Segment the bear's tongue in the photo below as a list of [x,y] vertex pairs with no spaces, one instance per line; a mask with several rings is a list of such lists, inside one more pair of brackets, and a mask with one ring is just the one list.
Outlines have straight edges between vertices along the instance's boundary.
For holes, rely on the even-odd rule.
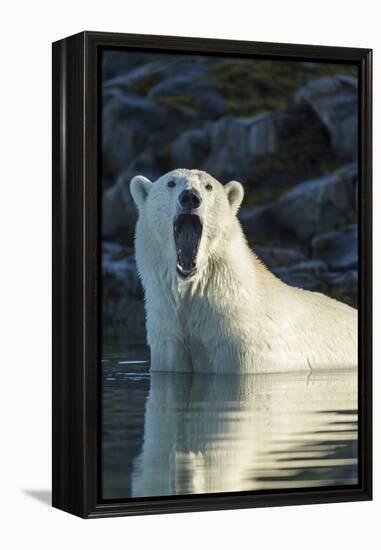
[[202,230],[202,226],[199,218],[197,215],[189,214],[181,214],[176,217],[174,224],[174,235],[177,258],[177,272],[183,277],[188,277],[194,273],[196,269],[196,258]]

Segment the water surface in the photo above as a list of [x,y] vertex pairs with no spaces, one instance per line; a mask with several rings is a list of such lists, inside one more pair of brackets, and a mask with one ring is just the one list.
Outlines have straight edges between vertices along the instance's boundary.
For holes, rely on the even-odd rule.
[[193,494],[272,489],[348,485],[357,483],[357,370],[348,371],[255,375],[225,375],[150,373],[147,349],[122,350],[118,347],[107,346],[103,352],[102,426],[103,432],[102,461],[102,499],[122,499],[133,497]]

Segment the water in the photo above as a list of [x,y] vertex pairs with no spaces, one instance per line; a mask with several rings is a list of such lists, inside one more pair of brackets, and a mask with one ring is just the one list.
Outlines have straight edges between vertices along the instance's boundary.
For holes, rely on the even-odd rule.
[[102,459],[102,499],[123,499],[134,497],[176,495],[343,485],[357,484],[357,371],[318,372],[310,374],[300,373],[243,376],[157,373],[150,374],[147,350],[142,349],[125,351],[115,348],[106,348],[102,365],[103,382],[102,419],[103,436]]

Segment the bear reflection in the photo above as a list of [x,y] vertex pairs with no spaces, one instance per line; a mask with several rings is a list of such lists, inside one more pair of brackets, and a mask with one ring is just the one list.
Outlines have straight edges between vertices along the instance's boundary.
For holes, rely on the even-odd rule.
[[[357,436],[354,427],[357,406],[356,371],[339,373],[320,373],[308,376],[303,373],[235,376],[227,375],[152,373],[150,392],[146,406],[144,437],[141,453],[135,461],[133,470],[132,497],[223,492],[299,486],[303,486],[303,480],[294,485],[284,480],[285,471],[297,472],[312,460],[323,463],[328,451],[334,452],[341,440],[354,440]],[[308,481],[309,486],[327,483],[320,475],[320,480]],[[348,412],[347,417],[340,415],[341,423],[337,421],[337,410]],[[356,461],[353,457],[353,476],[357,476]],[[331,440],[331,449],[326,445]],[[318,445],[323,440],[326,444]]]

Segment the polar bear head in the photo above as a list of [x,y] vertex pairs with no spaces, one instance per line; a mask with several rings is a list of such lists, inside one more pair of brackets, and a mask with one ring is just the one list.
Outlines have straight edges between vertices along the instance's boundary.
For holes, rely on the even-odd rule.
[[207,173],[199,170],[177,169],[162,176],[153,182],[143,176],[135,176],[130,183],[131,193],[139,211],[137,238],[144,241],[150,240],[151,250],[153,245],[160,256],[160,262],[167,262],[166,266],[184,280],[191,280],[200,272],[211,256],[216,255],[227,236],[237,222],[236,215],[244,195],[243,187],[239,182],[233,181],[223,185]]

